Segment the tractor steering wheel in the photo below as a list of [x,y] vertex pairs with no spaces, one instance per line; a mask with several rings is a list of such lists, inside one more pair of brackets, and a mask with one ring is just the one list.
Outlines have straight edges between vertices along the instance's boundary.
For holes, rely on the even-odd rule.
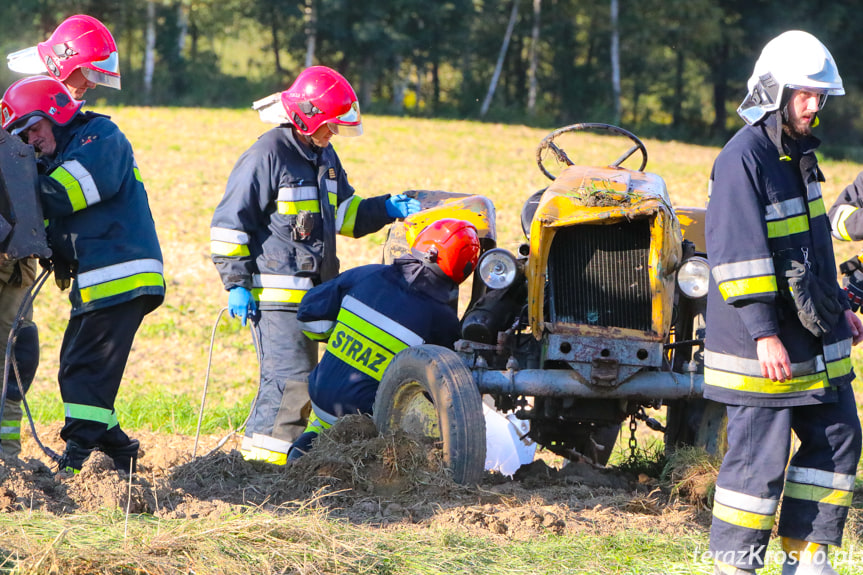
[[617,168],[637,151],[641,152],[642,159],[641,164],[637,171],[643,171],[647,164],[648,156],[645,146],[639,138],[627,130],[609,124],[599,123],[579,123],[560,128],[552,132],[542,140],[537,149],[536,157],[538,166],[545,176],[552,180],[557,178],[545,166],[543,160],[543,153],[547,148],[558,161],[568,166],[574,165],[564,150],[555,144],[555,140],[564,133],[594,130],[603,130],[616,135],[625,136],[635,144],[608,166]]

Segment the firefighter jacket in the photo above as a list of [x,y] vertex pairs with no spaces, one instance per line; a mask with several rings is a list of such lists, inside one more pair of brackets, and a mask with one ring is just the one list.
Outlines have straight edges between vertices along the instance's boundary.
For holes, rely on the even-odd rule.
[[[783,135],[779,114],[772,114],[762,123],[743,127],[726,145],[714,163],[706,222],[707,250],[712,269],[708,294],[705,363],[705,397],[728,404],[779,407],[835,401],[837,388],[853,380],[850,358],[852,336],[843,312],[825,336],[815,337],[802,325],[791,297],[783,290],[779,270],[782,257],[802,262],[834,293],[843,310],[848,308],[847,298],[837,283],[830,227],[820,190],[823,177],[813,153],[819,142],[814,136],[795,141]],[[762,376],[756,350],[756,338],[778,334],[790,357],[793,376],[782,383]]]
[[853,183],[847,186],[835,201],[829,211],[829,217],[831,224],[833,236],[837,239],[846,241],[863,239],[863,210],[859,209],[863,207],[863,171],[855,179]]
[[165,294],[162,255],[146,193],[129,141],[108,116],[87,112],[78,115],[66,126],[53,126],[57,145],[54,157],[40,159],[40,198],[44,215],[48,222],[48,235],[52,250],[55,273],[59,279],[64,269],[73,277],[70,295],[73,316],[123,303],[144,295],[154,295],[151,311],[161,303]]
[[315,285],[337,276],[339,267],[336,251],[336,233],[356,238],[378,230],[394,220],[385,212],[388,195],[367,199],[355,196],[333,146],[313,149],[297,139],[290,126],[283,125],[266,132],[238,160],[229,177],[224,196],[215,211],[211,226],[211,255],[226,289],[241,286],[250,290],[261,309],[296,309],[304,294]]
[[460,335],[457,313],[448,302],[455,285],[450,279],[437,273],[410,254],[397,259],[392,265],[367,265],[352,269],[308,292],[300,305],[297,318],[307,324],[307,334],[314,339],[329,338],[323,358],[309,377],[309,393],[316,413],[338,417],[351,413],[371,413],[377,388],[386,368],[397,353],[406,347],[427,343],[451,348]]

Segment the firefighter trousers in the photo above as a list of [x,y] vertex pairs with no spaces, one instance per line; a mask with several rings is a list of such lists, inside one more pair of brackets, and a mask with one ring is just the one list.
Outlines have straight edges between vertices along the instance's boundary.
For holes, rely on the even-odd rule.
[[61,438],[66,441],[72,440],[85,449],[98,448],[109,451],[127,446],[131,440],[121,429],[114,408],[115,401],[136,333],[146,313],[154,307],[148,299],[158,297],[146,295],[110,307],[84,313],[71,318],[65,331],[60,353],[59,384],[65,412],[65,424],[60,433]]
[[[0,422],[0,449],[5,453],[18,456],[21,448],[22,399],[31,385],[39,363],[39,344],[37,327],[33,320],[32,304],[23,314],[14,348],[14,355],[19,381],[14,368],[10,365],[8,377],[6,402],[3,408],[3,416]],[[0,266],[0,337],[4,354],[9,336],[20,307],[35,277],[36,271],[36,259],[3,262]]]
[[[861,456],[861,430],[851,385],[840,388],[838,402],[791,407],[762,407],[728,406],[728,448],[717,479],[710,539],[710,549],[715,560],[744,569],[763,568],[767,546],[781,497],[781,510],[778,527],[779,536],[835,546],[841,545],[844,526],[852,499],[856,469]],[[799,447],[789,461],[793,430],[799,441]]]
[[295,311],[261,310],[253,320],[253,328],[257,333],[256,342],[260,364],[260,380],[258,393],[246,426],[243,450],[248,452],[253,446],[271,452],[286,454],[291,442],[305,430],[305,419],[301,412],[308,401],[308,377],[318,360],[318,345],[302,334],[303,324],[297,321]]

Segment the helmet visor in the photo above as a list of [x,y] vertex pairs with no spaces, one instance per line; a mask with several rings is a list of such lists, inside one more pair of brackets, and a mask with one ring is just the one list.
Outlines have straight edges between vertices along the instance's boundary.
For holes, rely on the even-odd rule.
[[26,130],[31,127],[38,122],[44,118],[38,114],[32,114],[32,115],[9,126],[7,128],[12,135],[18,135]]
[[27,75],[44,73],[47,71],[45,65],[42,61],[38,51],[38,47],[34,46],[32,47],[16,51],[7,55],[7,64],[9,68],[15,72]]
[[82,67],[81,70],[87,80],[96,84],[102,85],[116,89],[121,89],[121,79],[119,75],[113,75],[97,70]]
[[363,131],[359,103],[354,101],[348,111],[341,115],[327,122],[329,128],[335,134],[351,137],[356,137],[362,135]]
[[807,92],[813,94],[817,94],[819,98],[818,103],[818,109],[822,110],[826,104],[830,91],[829,89],[815,88],[790,84],[785,86],[790,90]]

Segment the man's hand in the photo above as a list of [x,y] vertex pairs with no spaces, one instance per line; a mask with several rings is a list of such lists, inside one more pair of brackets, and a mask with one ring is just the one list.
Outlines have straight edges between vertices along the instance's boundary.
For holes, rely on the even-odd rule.
[[232,287],[229,293],[228,308],[230,316],[240,318],[243,326],[245,326],[249,315],[254,314],[257,310],[257,305],[249,290],[240,286]]
[[859,344],[863,339],[863,322],[852,310],[845,310],[845,317],[851,329],[853,339],[852,340],[852,345],[855,346]]
[[404,194],[398,194],[387,199],[386,204],[386,211],[389,216],[393,218],[404,218],[421,210],[421,205],[419,201]]
[[773,381],[778,381],[782,382],[791,377],[791,369],[790,358],[784,345],[777,335],[761,337],[756,340],[757,354],[763,377],[768,378]]

